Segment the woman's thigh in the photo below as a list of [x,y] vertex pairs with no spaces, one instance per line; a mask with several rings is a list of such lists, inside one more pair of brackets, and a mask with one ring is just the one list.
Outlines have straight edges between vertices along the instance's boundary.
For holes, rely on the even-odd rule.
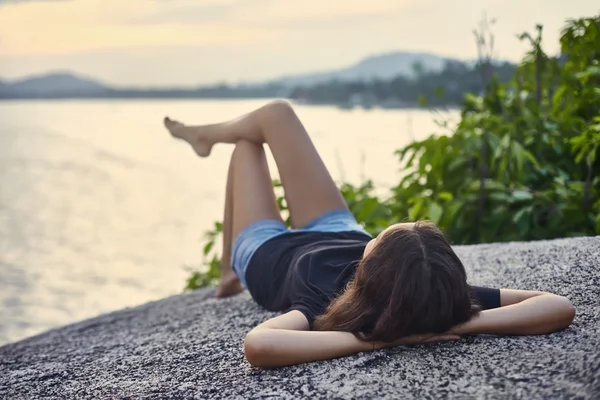
[[332,177],[302,123],[289,103],[280,101],[276,101],[266,106],[264,119],[265,138],[275,159],[284,189],[293,228],[301,228],[325,213],[336,210],[348,210],[347,205]]

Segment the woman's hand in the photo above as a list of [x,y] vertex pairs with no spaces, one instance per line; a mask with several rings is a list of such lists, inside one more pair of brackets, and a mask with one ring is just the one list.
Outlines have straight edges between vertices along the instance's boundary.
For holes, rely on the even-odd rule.
[[460,336],[456,334],[450,333],[446,333],[442,334],[422,334],[414,335],[403,337],[392,342],[376,342],[374,347],[377,349],[389,348],[404,345],[413,345],[430,343],[437,342],[452,341],[459,340]]
[[501,289],[501,308],[485,310],[465,323],[452,328],[450,334],[462,335],[485,334],[510,335],[535,335],[552,333],[568,327],[573,321],[575,314],[575,309],[567,298],[549,293],[541,292]]

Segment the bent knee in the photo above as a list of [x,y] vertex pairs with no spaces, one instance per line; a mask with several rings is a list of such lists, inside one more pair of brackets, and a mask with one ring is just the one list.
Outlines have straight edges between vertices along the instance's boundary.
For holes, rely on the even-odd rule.
[[294,113],[293,107],[289,101],[281,99],[277,99],[279,100],[274,100],[270,102],[266,105],[267,108],[274,112],[281,113]]

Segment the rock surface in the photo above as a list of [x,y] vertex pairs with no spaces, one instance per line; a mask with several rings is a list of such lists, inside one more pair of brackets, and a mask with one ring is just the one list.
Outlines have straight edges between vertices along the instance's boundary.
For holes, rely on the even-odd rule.
[[255,325],[276,314],[266,312],[253,303],[247,293],[226,300],[214,300],[214,289],[205,289],[105,315],[61,328],[0,348],[0,399],[99,398],[162,398],[235,399],[239,398],[310,399],[387,398],[393,399],[460,398],[507,399],[600,398],[600,237],[548,241],[455,247],[468,270],[471,283],[499,287],[545,290],[569,297],[578,311],[573,326],[564,331],[546,336],[526,337],[504,337],[484,336],[464,338],[458,342],[407,347],[360,354],[340,359],[273,370],[252,369],[244,360],[242,346],[244,334]]

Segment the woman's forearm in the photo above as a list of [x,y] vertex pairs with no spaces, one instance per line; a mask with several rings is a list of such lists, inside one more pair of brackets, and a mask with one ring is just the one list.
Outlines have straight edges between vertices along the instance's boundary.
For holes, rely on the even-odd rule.
[[570,301],[564,297],[551,294],[544,294],[507,306],[483,311],[466,323],[454,328],[452,332],[459,335],[478,334],[532,335],[551,333],[569,327],[575,315],[575,310]]
[[442,341],[459,340],[459,336],[451,334],[419,334],[403,337],[391,342],[364,342],[351,333],[335,331],[301,331],[282,329],[274,329],[264,328],[252,330],[246,337],[244,349],[247,360],[253,365],[267,368],[271,368],[336,358],[360,352],[394,347],[403,345],[422,344]]
[[270,368],[336,358],[364,351],[373,350],[373,344],[359,340],[352,333],[342,332],[300,331],[280,329],[259,329],[249,333],[246,337],[244,348],[245,355],[250,364],[261,367]]

